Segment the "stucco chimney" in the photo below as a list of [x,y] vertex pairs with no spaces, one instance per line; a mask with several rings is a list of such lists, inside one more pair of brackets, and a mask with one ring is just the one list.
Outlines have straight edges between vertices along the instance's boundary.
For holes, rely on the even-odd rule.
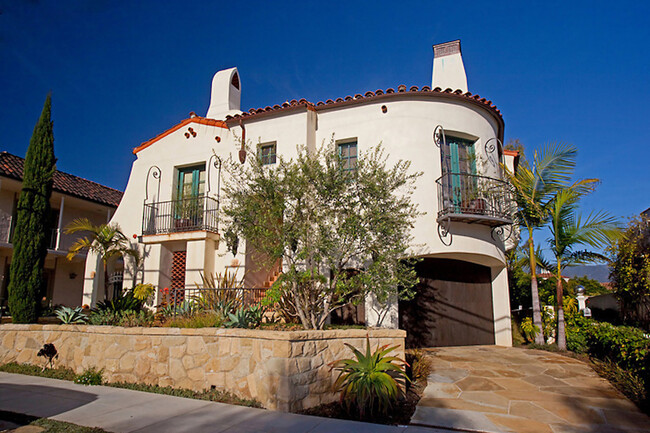
[[459,89],[464,92],[468,92],[467,79],[461,53],[460,39],[454,41],[433,45],[434,57],[432,79],[432,89],[438,87],[444,90],[448,88],[455,90]]
[[237,68],[230,68],[230,69],[219,71],[214,75],[212,82],[211,98],[209,107],[206,116],[207,118],[218,119],[222,119],[229,114],[236,114],[240,113],[241,84]]

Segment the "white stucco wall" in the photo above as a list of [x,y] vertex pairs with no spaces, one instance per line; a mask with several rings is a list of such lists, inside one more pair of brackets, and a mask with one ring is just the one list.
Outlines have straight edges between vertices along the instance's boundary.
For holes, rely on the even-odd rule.
[[[253,148],[260,143],[273,142],[277,143],[277,154],[287,158],[296,157],[297,146],[305,145],[312,148],[332,140],[356,139],[360,155],[382,142],[390,165],[401,159],[411,161],[411,171],[424,173],[418,180],[413,198],[422,214],[417,220],[413,232],[412,254],[420,256],[450,258],[478,263],[492,268],[494,284],[496,329],[498,344],[507,344],[509,325],[498,318],[509,312],[509,307],[500,300],[507,299],[507,280],[503,276],[505,261],[503,242],[493,239],[490,227],[478,224],[452,223],[450,228],[453,238],[448,246],[438,236],[438,193],[436,181],[442,174],[440,149],[434,144],[433,136],[436,126],[441,125],[448,135],[474,139],[478,174],[494,177],[500,177],[498,154],[486,154],[485,142],[501,136],[500,123],[485,109],[464,100],[432,95],[410,95],[406,93],[332,107],[318,107],[314,110],[301,107],[244,119],[246,139]],[[240,146],[239,138],[244,132],[237,122],[230,122],[230,129],[206,124],[201,118],[197,118],[140,150],[134,163],[124,197],[111,222],[119,224],[127,235],[142,235],[143,204],[148,191],[148,202],[172,200],[178,167],[209,162],[214,151],[222,160],[237,159]],[[237,257],[226,251],[225,242],[181,238],[177,247],[188,251],[186,287],[200,281],[200,271],[222,272],[236,260],[241,264],[246,263],[244,241],[240,245]],[[139,245],[147,252],[143,280],[163,288],[169,284],[170,259],[168,246],[157,244]],[[91,257],[86,272],[86,298],[90,299],[97,282],[90,278],[93,269]],[[217,197],[216,170],[209,164],[205,169],[213,174],[209,196]],[[152,166],[160,170],[160,182],[152,176]],[[196,135],[184,136],[191,126]],[[225,181],[226,173],[222,171],[221,185]]]

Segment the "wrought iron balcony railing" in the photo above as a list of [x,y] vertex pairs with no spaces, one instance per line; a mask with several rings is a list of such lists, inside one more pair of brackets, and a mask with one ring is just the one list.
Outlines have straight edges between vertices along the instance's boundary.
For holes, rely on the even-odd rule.
[[218,223],[219,202],[213,198],[205,196],[199,196],[161,202],[145,203],[143,215],[142,230],[143,235],[169,234],[174,233],[194,231],[206,231],[217,233]]
[[446,173],[437,180],[438,198],[439,202],[438,221],[443,220],[457,221],[483,224],[494,227],[503,225],[512,224],[515,206],[510,186],[507,182],[499,179],[464,173]]

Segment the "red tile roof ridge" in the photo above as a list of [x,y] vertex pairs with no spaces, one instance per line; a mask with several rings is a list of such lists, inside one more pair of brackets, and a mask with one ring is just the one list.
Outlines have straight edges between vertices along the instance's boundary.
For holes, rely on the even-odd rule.
[[484,106],[502,120],[502,116],[500,111],[492,101],[470,92],[464,92],[460,89],[453,89],[449,88],[445,89],[438,87],[432,89],[430,86],[423,86],[421,89],[414,85],[409,88],[402,84],[397,87],[397,91],[392,88],[387,88],[385,91],[380,89],[353,94],[354,96],[348,95],[343,98],[329,99],[323,101],[319,101],[315,104],[305,99],[286,101],[280,105],[268,106],[264,108],[251,108],[248,112],[244,111],[240,114],[230,115],[226,116],[224,124],[232,121],[236,119],[246,119],[263,113],[276,112],[286,110],[291,110],[301,107],[309,107],[322,109],[328,106],[348,102],[375,98],[388,95],[401,93],[405,94],[414,93],[439,93],[468,100]]
[[[190,117],[183,120],[179,123],[141,144],[133,149],[133,153],[136,154],[140,151],[150,146],[161,139],[183,127],[191,123],[197,123],[205,125],[221,127],[227,129],[228,127],[224,121],[205,117],[196,116],[191,113]],[[251,109],[251,113],[256,110]],[[264,109],[257,109],[260,110],[264,111]]]

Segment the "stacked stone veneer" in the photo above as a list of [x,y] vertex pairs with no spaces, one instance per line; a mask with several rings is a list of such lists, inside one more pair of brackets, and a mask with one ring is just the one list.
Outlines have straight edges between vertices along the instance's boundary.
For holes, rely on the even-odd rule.
[[53,343],[59,352],[59,357],[55,364],[72,368],[77,374],[90,367],[104,369],[104,378],[108,381],[124,381],[202,390],[213,386],[245,398],[255,398],[266,408],[287,411],[294,411],[333,401],[338,397],[331,388],[337,374],[331,371],[328,364],[338,359],[351,357],[352,353],[345,343],[364,349],[368,335],[373,349],[380,345],[397,345],[396,355],[403,359],[405,331],[385,329],[368,330],[278,331],[235,329],[124,328],[120,327],[75,325],[24,325],[0,324],[0,362],[44,364],[44,359],[36,356],[43,343]]

